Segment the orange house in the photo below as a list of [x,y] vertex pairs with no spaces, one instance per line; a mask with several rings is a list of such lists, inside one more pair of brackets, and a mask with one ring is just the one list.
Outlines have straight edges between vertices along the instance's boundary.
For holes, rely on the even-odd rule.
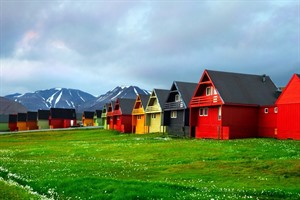
[[148,132],[148,130],[145,130],[146,128],[145,111],[150,95],[145,95],[139,94],[136,99],[132,112],[132,132],[138,134],[143,134]]
[[18,113],[17,116],[17,127],[18,131],[23,131],[27,130],[27,113]]
[[37,114],[39,113],[35,112],[29,112],[31,111],[27,112],[27,130],[34,130],[38,129],[38,127]]

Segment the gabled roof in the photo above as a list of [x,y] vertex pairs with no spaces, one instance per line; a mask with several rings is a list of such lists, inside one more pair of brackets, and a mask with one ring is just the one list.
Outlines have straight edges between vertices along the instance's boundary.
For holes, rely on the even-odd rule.
[[16,123],[17,121],[17,114],[10,114],[9,117],[9,123]]
[[50,111],[51,110],[38,110],[38,119],[41,120],[48,120],[49,119]]
[[277,98],[276,104],[287,104],[300,103],[300,75],[298,74],[294,74],[289,81],[285,88],[282,92],[278,99]]
[[37,112],[33,112],[29,111],[28,113],[27,111],[27,121],[37,121]]
[[118,99],[117,100],[118,104],[119,102],[119,108],[122,114],[125,115],[131,115],[132,113],[133,108],[136,100],[135,99],[120,98]]
[[17,116],[17,121],[20,122],[26,122],[27,120],[27,113],[18,113]]
[[86,119],[93,119],[94,117],[95,112],[89,111],[85,111],[84,110],[83,115]]
[[96,110],[97,119],[98,118],[100,118],[102,114],[102,110]]
[[178,81],[174,81],[173,83],[167,99],[165,103],[168,103],[172,101],[170,101],[170,97],[171,93],[175,90],[173,89],[176,88],[176,90],[180,96],[183,102],[185,110],[187,108],[188,108],[189,103],[191,99],[198,84],[197,83],[183,82]]
[[57,108],[51,108],[50,110],[50,114],[52,119],[72,119],[70,120],[76,119],[76,114],[75,109],[71,109]]
[[162,89],[155,89],[153,90],[155,94],[157,99],[160,106],[163,107],[165,102],[166,102],[166,101],[168,97],[168,93],[169,95],[170,90]]
[[253,105],[273,105],[277,99],[276,94],[277,88],[270,78],[269,76],[263,75],[239,74],[241,73],[223,72],[210,70],[206,70],[207,73],[221,97],[224,103],[242,104]]
[[139,94],[139,96],[141,100],[143,108],[145,109],[147,105],[150,95],[147,95]]

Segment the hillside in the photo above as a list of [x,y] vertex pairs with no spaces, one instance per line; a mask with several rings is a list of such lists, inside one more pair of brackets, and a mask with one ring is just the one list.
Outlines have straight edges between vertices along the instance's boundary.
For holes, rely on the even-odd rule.
[[0,114],[4,114],[6,115],[10,114],[14,114],[18,113],[27,112],[27,110],[23,105],[19,103],[8,99],[3,97],[0,97]]

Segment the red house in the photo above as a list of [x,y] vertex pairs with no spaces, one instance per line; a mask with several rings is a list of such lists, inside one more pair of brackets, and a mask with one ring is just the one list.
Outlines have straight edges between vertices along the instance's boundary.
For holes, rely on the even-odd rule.
[[10,114],[9,117],[9,127],[10,131],[18,131],[17,124],[17,114]]
[[280,139],[291,139],[300,140],[300,74],[294,74],[289,82],[278,99],[276,103],[277,107],[278,107],[277,134],[277,138]]
[[135,99],[130,99],[121,98],[117,99],[115,104],[113,113],[114,123],[114,129],[120,132],[126,133],[130,133],[132,130],[132,112],[135,101]]
[[51,129],[60,128],[68,128],[76,125],[76,114],[75,109],[54,108],[53,108],[50,109],[49,124]]
[[255,75],[235,73],[205,70],[201,78],[190,102],[190,118],[191,136],[198,138],[226,139],[258,137],[259,111],[260,107],[264,105],[274,105],[276,99],[276,94],[277,88],[269,77],[265,75]]
[[115,103],[115,101],[111,101],[107,106],[107,111],[106,115],[107,119],[107,129],[112,130],[114,129],[114,119],[113,115],[114,115],[113,111]]

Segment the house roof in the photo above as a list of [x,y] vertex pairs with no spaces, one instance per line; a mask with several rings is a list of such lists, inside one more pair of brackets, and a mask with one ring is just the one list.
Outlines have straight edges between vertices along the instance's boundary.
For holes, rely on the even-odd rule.
[[28,113],[27,111],[27,121],[37,121],[37,112],[33,112],[29,111]]
[[85,111],[84,110],[83,115],[86,119],[93,119],[94,117],[95,112],[89,111]]
[[156,95],[156,97],[160,106],[163,107],[165,102],[166,102],[166,101],[168,97],[168,95],[170,91],[165,89],[154,89],[154,91]]
[[18,113],[17,116],[17,121],[20,122],[26,122],[27,120],[27,113]]
[[183,82],[178,81],[174,81],[173,85],[174,84],[176,86],[177,90],[181,97],[185,105],[185,108],[187,108],[191,99],[198,84],[197,83]]
[[38,110],[38,119],[41,120],[48,120],[49,119],[50,111],[51,110]]
[[143,108],[145,109],[147,105],[150,95],[139,94],[142,104]]
[[300,74],[295,74],[299,77],[297,78],[300,78]]
[[102,110],[96,110],[96,112],[97,118],[101,117],[102,113]]
[[134,99],[121,98],[117,100],[119,103],[119,108],[124,116],[125,113],[127,115],[131,115],[134,105],[136,100]]
[[54,119],[69,119],[73,120],[76,119],[76,114],[75,109],[71,109],[57,108],[51,108],[50,110],[50,114],[53,120]]
[[8,123],[9,119],[9,115],[4,114],[0,114],[0,123]]
[[206,70],[215,87],[219,93],[224,103],[244,104],[253,105],[270,105],[274,104],[277,98],[276,95],[277,88],[270,78],[269,76],[263,75],[239,74],[241,73],[223,72],[210,70]]
[[17,114],[10,114],[9,117],[9,123],[16,123],[17,121]]

